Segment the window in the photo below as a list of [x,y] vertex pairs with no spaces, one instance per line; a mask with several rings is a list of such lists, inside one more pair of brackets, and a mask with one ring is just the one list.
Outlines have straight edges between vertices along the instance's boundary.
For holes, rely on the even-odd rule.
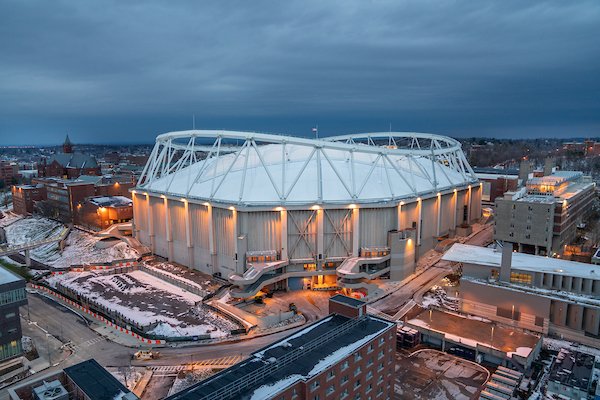
[[361,373],[361,369],[360,366],[355,370],[354,375],[355,377]]
[[368,351],[366,352],[371,353],[374,349],[373,343],[371,343],[368,348]]
[[336,386],[332,385],[328,387],[326,394],[329,395],[333,393],[334,391],[335,393],[335,387]]
[[12,313],[7,313],[5,316],[6,319],[14,318],[15,316],[15,312],[10,312]]
[[348,389],[344,389],[344,390],[341,394],[340,399],[345,399],[348,395]]
[[349,379],[348,376],[349,375],[345,375],[342,379],[341,383],[343,384],[347,383]]
[[381,350],[378,355],[378,359],[382,358],[384,356],[384,352],[385,351]]
[[510,281],[512,283],[517,283],[531,285],[532,283],[532,275],[527,273],[525,273],[511,272]]
[[380,338],[379,339],[379,343],[380,345],[384,343],[384,338],[382,337]]
[[17,328],[10,328],[12,329],[8,329],[7,333],[10,335],[11,334],[13,334],[17,332]]
[[372,378],[373,374],[373,372],[372,371],[368,371],[367,376],[366,374],[366,379],[368,380]]
[[314,381],[310,386],[311,390],[315,390],[319,388],[320,384],[319,381]]
[[354,362],[357,362],[361,360],[362,358],[361,354],[357,352],[357,353],[354,354]]
[[333,370],[330,370],[327,375],[327,381],[331,380],[332,379],[335,377],[335,374]]
[[367,367],[371,367],[369,366],[373,365],[373,357],[370,357],[367,364]]
[[319,395],[315,395],[313,399],[316,400],[320,400],[320,399]]
[[384,366],[383,362],[381,362],[378,367],[378,372],[382,370],[383,370]]
[[365,392],[368,393],[372,390],[372,384],[368,384],[368,385]]
[[348,368],[349,364],[349,363],[347,360],[343,362],[341,368],[342,372],[343,371]]
[[354,388],[357,389],[359,386],[360,388],[361,383],[359,378],[356,382],[355,380]]

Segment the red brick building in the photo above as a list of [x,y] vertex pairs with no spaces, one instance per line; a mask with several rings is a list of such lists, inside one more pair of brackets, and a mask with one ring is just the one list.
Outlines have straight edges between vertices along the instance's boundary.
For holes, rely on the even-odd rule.
[[19,176],[19,171],[18,164],[14,162],[6,161],[2,160],[0,163],[0,179],[5,185],[9,185],[14,183]]
[[29,185],[12,186],[13,211],[22,215],[32,214],[34,210],[35,202],[48,199],[45,186],[41,184]]
[[101,176],[101,169],[94,156],[73,152],[73,146],[67,134],[63,147],[63,152],[58,152],[47,158],[43,158],[38,167],[38,175],[41,177],[58,177],[68,179],[73,179],[83,175],[90,175]]
[[247,359],[205,380],[169,397],[168,400],[182,400],[202,398],[236,399],[243,395],[256,400],[267,399],[287,400],[368,399],[390,399],[393,395],[393,378],[395,366],[396,323],[366,314],[366,302],[340,295],[330,298],[330,315],[281,340],[254,353]]

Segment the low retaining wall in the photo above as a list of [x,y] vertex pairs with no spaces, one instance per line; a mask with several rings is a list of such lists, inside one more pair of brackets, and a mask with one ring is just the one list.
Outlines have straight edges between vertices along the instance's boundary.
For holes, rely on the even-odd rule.
[[[98,303],[84,295],[59,283],[56,289],[44,284],[39,283],[37,285],[54,294],[68,300],[83,310],[87,310],[99,316],[101,320],[117,327],[125,332],[131,332],[141,337],[156,341],[169,342],[196,341],[213,340],[209,334],[203,334],[192,336],[170,337],[148,333],[162,321],[157,321],[147,325],[141,325],[119,313]],[[61,275],[67,272],[85,272],[92,271],[109,275],[126,273],[136,270],[140,270],[200,296],[205,296],[206,292],[194,286],[166,274],[161,273],[155,269],[149,268],[140,263],[141,258],[137,259],[117,260],[107,263],[100,263],[92,265],[74,265],[66,271],[54,271],[51,275]],[[234,336],[247,333],[249,329],[243,320],[232,314],[211,305],[203,302],[203,306],[222,317],[227,319],[239,326],[241,328],[228,331],[230,336]]]
[[65,296],[48,287],[37,284],[29,284],[34,289],[41,290],[47,293],[89,316],[105,323],[116,330],[122,332],[135,338],[144,343],[158,345],[163,345],[167,342],[164,340],[148,338],[133,331],[123,327],[108,319],[100,313],[98,313],[91,309],[80,304],[76,301]]

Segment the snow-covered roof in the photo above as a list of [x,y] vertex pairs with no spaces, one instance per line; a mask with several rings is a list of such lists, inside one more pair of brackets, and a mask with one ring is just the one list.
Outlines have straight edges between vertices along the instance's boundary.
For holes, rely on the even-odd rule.
[[[512,268],[525,271],[546,273],[550,273],[560,275],[593,279],[600,279],[600,266],[584,263],[554,258],[548,257],[538,256],[522,253],[512,252]],[[490,267],[500,267],[502,255],[501,250],[457,243],[452,246],[444,255],[442,259],[448,261],[459,262],[485,266]]]
[[[344,204],[381,202],[413,197],[476,182],[476,178],[466,160],[458,142],[446,137],[426,134],[385,133],[393,137],[412,140],[411,144],[404,147],[349,142],[346,136],[324,140],[239,132],[207,131],[187,131],[160,135],[138,184],[139,189],[169,195],[234,204],[262,204],[266,205],[332,203]],[[193,143],[196,139],[215,139],[213,147],[202,146],[201,150],[209,153],[204,159]],[[221,145],[224,139],[243,141],[236,147]],[[187,139],[188,145],[177,144],[182,139]]]
[[[256,400],[270,399],[294,383],[302,380],[306,381],[338,363],[389,329],[395,329],[395,323],[371,316],[366,316],[358,321],[339,315],[333,314],[318,321],[309,326],[254,353],[246,360],[168,398],[170,400],[187,400],[202,398],[240,398]],[[341,331],[338,336],[331,336],[337,330]],[[230,395],[225,397],[224,391]],[[357,324],[349,327],[353,322]]]
[[0,266],[0,284],[4,284],[22,281],[23,279],[10,271]]
[[99,206],[104,207],[117,207],[128,206],[132,205],[132,200],[124,196],[100,196],[98,197],[94,197],[89,199],[90,202]]

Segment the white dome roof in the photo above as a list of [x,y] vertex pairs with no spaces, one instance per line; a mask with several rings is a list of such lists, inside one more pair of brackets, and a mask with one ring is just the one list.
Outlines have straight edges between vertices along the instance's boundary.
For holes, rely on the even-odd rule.
[[[474,182],[474,178],[461,150],[452,139],[429,135],[428,137],[445,141],[446,146],[432,152],[426,149],[409,151],[372,145],[341,143],[332,138],[325,140],[309,139],[248,133],[212,131],[189,131],[161,135],[138,185],[140,189],[169,195],[231,204],[266,205],[375,203],[413,197]],[[206,159],[195,161],[194,156],[199,151],[191,139],[188,146],[175,144],[174,139],[206,137],[239,139],[239,135],[244,135],[244,143],[227,154],[221,154],[220,143],[211,147],[212,151]],[[167,169],[167,161],[176,151],[180,158],[172,157]],[[459,158],[450,161],[448,156]],[[258,145],[258,141],[268,144]]]

